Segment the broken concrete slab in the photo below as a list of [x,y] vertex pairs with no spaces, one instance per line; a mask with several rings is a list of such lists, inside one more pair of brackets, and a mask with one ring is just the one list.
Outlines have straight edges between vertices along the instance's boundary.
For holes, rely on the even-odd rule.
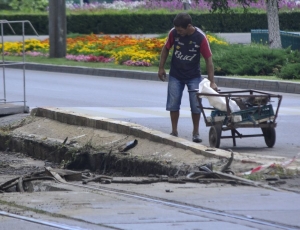
[[1,116],[5,115],[9,115],[23,113],[29,113],[29,108],[28,106],[12,104],[10,103],[1,103],[0,106],[0,114]]

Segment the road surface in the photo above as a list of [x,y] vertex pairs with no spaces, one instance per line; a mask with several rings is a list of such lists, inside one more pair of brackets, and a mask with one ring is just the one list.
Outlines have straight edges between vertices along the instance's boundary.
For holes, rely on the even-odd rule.
[[[128,79],[94,76],[33,71],[26,71],[26,96],[27,104],[31,109],[35,107],[72,107],[78,111],[85,113],[98,114],[99,116],[136,123],[166,133],[170,133],[171,129],[169,114],[165,109],[167,86],[167,82]],[[300,95],[296,94],[278,93],[284,96],[279,112],[278,125],[276,129],[277,138],[276,143],[274,148],[268,148],[265,143],[263,137],[237,139],[237,146],[233,147],[231,139],[222,139],[220,148],[226,149],[230,148],[237,152],[250,153],[257,153],[265,155],[292,157],[300,151],[300,147],[298,131],[300,130],[300,122],[298,118],[300,114]],[[23,99],[22,70],[6,69],[7,101],[19,101]],[[182,102],[181,115],[179,122],[179,136],[188,140],[192,139],[192,125],[189,108],[187,91],[185,91]],[[200,125],[200,132],[204,145],[209,146],[208,137],[209,126],[206,128],[202,118]],[[253,134],[261,133],[260,128],[252,128],[248,129],[238,129],[243,134]],[[222,91],[234,90],[229,88],[221,88]],[[2,88],[0,94],[2,96]]]

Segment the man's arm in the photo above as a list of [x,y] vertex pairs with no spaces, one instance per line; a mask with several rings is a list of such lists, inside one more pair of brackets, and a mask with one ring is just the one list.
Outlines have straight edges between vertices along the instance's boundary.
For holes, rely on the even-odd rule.
[[164,68],[167,58],[169,54],[169,50],[167,49],[165,45],[164,45],[161,52],[159,67],[158,76],[161,79],[159,80],[165,81],[166,79],[166,73]]
[[217,91],[217,88],[218,90],[216,83],[215,85],[214,76],[214,67],[212,59],[212,56],[208,57],[210,58],[205,58],[206,66],[206,68],[208,76],[208,80],[210,80],[210,87]]

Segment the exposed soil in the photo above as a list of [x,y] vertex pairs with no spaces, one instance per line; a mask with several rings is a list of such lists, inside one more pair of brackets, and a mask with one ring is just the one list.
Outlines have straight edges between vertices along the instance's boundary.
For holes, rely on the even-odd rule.
[[21,153],[7,152],[0,152],[0,175],[24,175],[32,173],[38,171],[43,170],[45,165],[45,162],[39,160],[35,160]]
[[[42,171],[48,166],[55,168],[60,168],[61,165],[51,162],[34,159],[21,153],[9,152],[5,152],[1,151],[0,154],[0,184],[1,184],[14,177],[23,176]],[[300,193],[300,175],[286,175],[282,174],[281,176],[275,175],[271,172],[264,174],[258,174],[252,178],[267,185],[270,185],[274,187],[294,192]],[[122,176],[120,173],[114,175]],[[96,176],[99,172],[95,172]],[[132,176],[129,180],[133,180]]]

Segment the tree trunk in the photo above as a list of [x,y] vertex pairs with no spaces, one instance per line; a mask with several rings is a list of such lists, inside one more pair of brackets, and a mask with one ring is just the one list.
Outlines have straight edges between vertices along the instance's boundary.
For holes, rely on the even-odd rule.
[[267,0],[267,16],[268,22],[269,40],[269,44],[270,48],[282,48],[280,33],[279,21],[278,10],[278,6],[277,8],[278,1],[276,0]]
[[66,20],[66,5],[65,0],[49,0],[49,35],[50,51],[49,49],[50,58],[62,58],[66,56],[66,33],[67,29]]

